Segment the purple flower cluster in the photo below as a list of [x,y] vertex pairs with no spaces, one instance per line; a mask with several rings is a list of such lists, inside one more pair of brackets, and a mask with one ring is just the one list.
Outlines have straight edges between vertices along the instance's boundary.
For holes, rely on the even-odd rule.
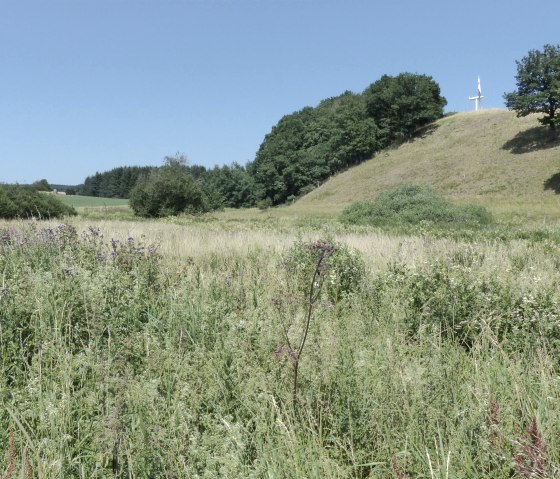
[[135,243],[134,237],[129,236],[125,243],[113,238],[110,242],[111,254],[112,259],[118,261],[126,263],[134,262],[139,259],[152,258],[160,257],[157,251],[157,246],[153,245],[146,247]]
[[324,256],[329,256],[333,254],[337,251],[336,247],[327,243],[326,241],[319,240],[309,244],[308,247],[312,252],[317,252]]
[[0,229],[0,245],[4,245],[12,244],[21,245],[25,243],[24,238],[20,230],[12,226],[4,229]]
[[72,226],[64,224],[59,224],[53,228],[49,227],[40,229],[37,234],[39,238],[45,243],[59,243],[65,245],[72,242],[76,238],[77,234],[76,228]]

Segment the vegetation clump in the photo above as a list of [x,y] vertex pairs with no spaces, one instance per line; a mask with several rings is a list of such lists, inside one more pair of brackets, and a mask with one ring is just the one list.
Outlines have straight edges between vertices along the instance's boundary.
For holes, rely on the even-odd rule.
[[380,194],[378,198],[372,201],[367,200],[354,202],[342,212],[340,219],[344,224],[369,225],[387,227],[427,224],[439,227],[454,227],[458,228],[471,227],[477,227],[490,224],[493,220],[491,214],[484,207],[476,205],[467,205],[461,206],[455,205],[447,200],[435,190],[426,186],[409,184],[400,186],[394,190]]
[[8,219],[17,218],[32,218],[47,219],[75,215],[76,211],[70,206],[66,205],[61,202],[53,195],[49,193],[37,191],[33,186],[15,185],[0,185],[0,218]]
[[385,75],[371,85],[360,95],[348,91],[337,97],[324,100],[315,108],[308,107],[283,117],[264,139],[256,155],[254,162],[247,166],[255,182],[257,200],[264,204],[277,205],[307,193],[333,174],[371,158],[375,153],[394,143],[412,139],[419,129],[443,116],[443,109],[447,102],[440,92],[439,86],[430,76],[407,73],[402,73],[394,77]]
[[148,177],[138,183],[131,193],[130,198],[130,205],[136,216],[149,217],[161,217],[177,215],[181,213],[200,213],[210,210],[208,200],[201,187],[186,168],[186,158],[179,156],[166,158],[164,166],[151,171]]

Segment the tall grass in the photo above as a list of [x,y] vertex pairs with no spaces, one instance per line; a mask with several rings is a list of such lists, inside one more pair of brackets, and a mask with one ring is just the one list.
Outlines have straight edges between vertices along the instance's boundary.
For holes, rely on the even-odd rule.
[[[299,293],[292,262],[298,231],[277,224],[241,225],[107,222],[98,227],[7,223],[0,227],[0,477],[76,478],[260,478],[475,477],[480,478],[557,477],[560,460],[560,394],[558,349],[559,243],[551,239],[462,239],[387,235],[378,232],[333,230],[337,241],[362,252],[364,277],[333,297],[329,291],[315,306],[299,371],[297,408],[293,408],[293,379],[288,357],[275,354],[285,343],[283,327],[287,314],[304,312],[287,292]],[[337,273],[342,277],[352,262],[349,257],[339,262]],[[306,231],[299,236],[315,241],[323,232]]]

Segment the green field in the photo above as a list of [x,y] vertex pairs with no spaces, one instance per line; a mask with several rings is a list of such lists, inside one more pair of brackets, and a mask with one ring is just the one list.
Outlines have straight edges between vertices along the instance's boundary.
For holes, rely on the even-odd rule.
[[64,203],[78,209],[83,208],[104,208],[128,206],[128,199],[110,198],[104,198],[88,196],[72,195],[58,195],[57,198]]

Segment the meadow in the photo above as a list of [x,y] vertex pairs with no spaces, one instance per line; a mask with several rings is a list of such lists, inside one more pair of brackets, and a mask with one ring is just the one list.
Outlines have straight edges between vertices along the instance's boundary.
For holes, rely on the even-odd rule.
[[[198,216],[183,216],[154,220],[134,218],[126,200],[61,195],[79,214],[63,221],[0,221],[0,479],[31,478],[240,478],[549,479],[560,477],[560,221],[558,191],[558,142],[546,142],[534,116],[517,120],[512,112],[485,111],[444,117],[419,139],[384,151],[368,161],[335,176],[292,204],[270,209],[228,209]],[[362,214],[390,206],[367,206],[367,202],[401,184],[413,181],[443,193],[452,206],[426,193],[434,221],[418,218],[415,210],[378,224],[339,221],[339,214],[355,200],[364,200]],[[494,219],[481,214],[486,206]]]
[[128,199],[112,198],[106,198],[89,196],[75,195],[57,195],[57,198],[63,203],[78,209],[83,208],[99,208],[124,207],[128,205]]
[[484,231],[440,231],[425,225],[407,231],[345,226],[334,220],[281,214],[274,212],[239,211],[155,221],[104,218],[102,212],[60,222],[0,222],[0,397],[0,477],[7,478],[446,478],[555,478],[560,474],[560,230],[556,223],[497,224]]

